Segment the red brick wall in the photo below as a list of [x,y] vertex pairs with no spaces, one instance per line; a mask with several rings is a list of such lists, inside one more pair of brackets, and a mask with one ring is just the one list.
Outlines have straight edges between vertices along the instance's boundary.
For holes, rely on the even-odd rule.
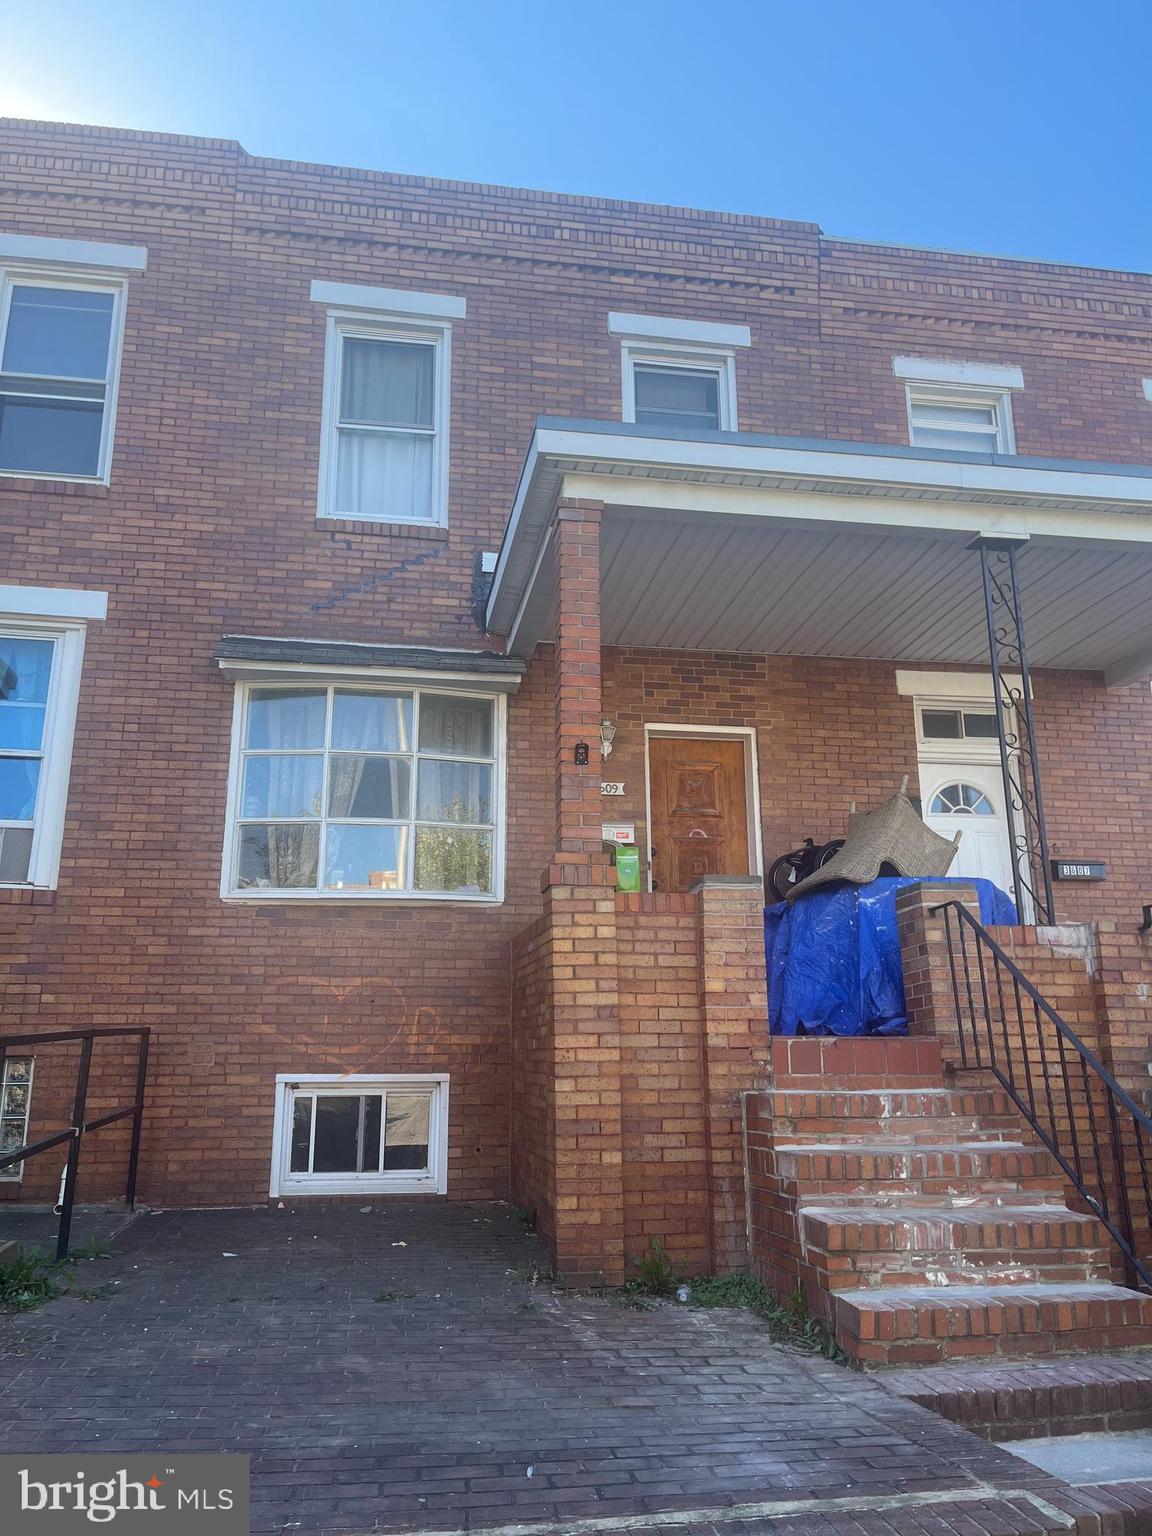
[[618,896],[617,915],[623,1114],[623,1170],[626,1255],[631,1261],[658,1240],[675,1261],[695,1273],[711,1269],[709,1234],[709,1166],[704,1094],[701,966],[695,896],[657,893]]
[[[901,441],[903,397],[889,366],[893,350],[1023,362],[1029,385],[1016,410],[1019,451],[1097,458],[1152,459],[1152,416],[1138,383],[1151,370],[1147,278],[822,242],[815,226],[461,185],[257,159],[230,142],[0,122],[0,227],[21,233],[146,244],[150,266],[131,282],[111,487],[0,480],[0,563],[9,581],[108,589],[109,619],[90,628],[59,892],[31,907],[0,892],[0,909],[16,923],[0,954],[4,1029],[147,1021],[157,1030],[142,1192],[149,1201],[225,1202],[261,1198],[269,1165],[273,1074],[286,1070],[451,1071],[450,1192],[461,1197],[508,1193],[509,939],[540,913],[539,874],[553,848],[552,700],[545,666],[533,669],[511,711],[508,895],[501,910],[226,906],[218,894],[232,692],[209,662],[221,632],[477,646],[476,557],[498,545],[533,419],[539,414],[619,416],[619,350],[604,321],[609,308],[751,323],[755,343],[736,360],[742,427],[751,430]],[[801,833],[838,830],[850,796],[875,797],[914,768],[910,703],[894,696],[891,666],[784,659],[637,655],[607,657],[608,710],[622,723],[614,769],[629,782],[624,814],[642,813],[639,723],[652,718],[757,724],[766,849],[790,847]],[[324,316],[308,297],[313,277],[464,294],[469,317],[454,328],[449,528],[440,531],[316,523]],[[1037,708],[1049,750],[1053,836],[1058,851],[1108,857],[1114,876],[1104,887],[1068,890],[1066,912],[1134,919],[1136,897],[1148,895],[1148,690],[1106,696],[1092,677],[1037,682]]]
[[555,1082],[551,926],[543,916],[514,938],[511,945],[510,1175],[512,1199],[533,1214],[537,1228],[550,1244],[555,1238]]

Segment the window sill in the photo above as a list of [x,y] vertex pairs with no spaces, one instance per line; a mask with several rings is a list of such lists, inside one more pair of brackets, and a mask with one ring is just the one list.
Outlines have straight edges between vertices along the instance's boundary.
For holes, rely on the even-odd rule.
[[278,1191],[269,1198],[293,1198],[325,1196],[388,1195],[406,1196],[417,1195],[441,1195],[445,1192],[440,1189],[434,1176],[425,1175],[408,1179],[371,1177],[326,1178],[310,1179],[306,1182],[281,1181]]
[[441,541],[447,538],[447,528],[441,524],[393,522],[318,516],[315,521],[318,530],[332,533],[351,534],[383,535]]
[[52,888],[23,885],[0,885],[0,904],[14,904],[50,906],[55,904],[57,892]]
[[55,496],[94,496],[98,499],[105,499],[112,495],[112,486],[102,479],[69,479],[69,475],[22,475],[19,470],[0,470],[0,490],[28,490],[33,487],[39,487]]

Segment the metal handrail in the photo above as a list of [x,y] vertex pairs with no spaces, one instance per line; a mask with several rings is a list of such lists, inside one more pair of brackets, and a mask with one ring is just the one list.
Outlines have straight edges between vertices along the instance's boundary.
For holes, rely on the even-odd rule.
[[[961,1066],[990,1070],[1074,1187],[1122,1251],[1128,1282],[1152,1287],[1152,1256],[1140,1254],[1128,1175],[1138,1170],[1146,1241],[1152,1238],[1152,1120],[1080,1039],[986,929],[960,902],[948,901],[930,909],[944,916],[951,984],[960,1046]],[[1045,1035],[1045,1022],[1055,1035],[1054,1054]],[[1039,1071],[1031,1070],[1030,1053],[1036,1057]]]
[[[72,1106],[72,1123],[67,1129],[23,1146],[15,1152],[0,1156],[0,1172],[65,1142],[69,1144],[62,1197],[59,1203],[60,1219],[57,1232],[56,1258],[59,1263],[67,1259],[82,1143],[86,1135],[131,1116],[133,1122],[124,1203],[134,1210],[141,1136],[144,1097],[151,1030],[148,1026],[125,1026],[0,1037],[0,1082],[3,1078],[4,1062],[12,1049],[31,1045],[82,1042]],[[134,1102],[88,1121],[85,1117],[94,1041],[114,1037],[137,1038],[136,1087]]]

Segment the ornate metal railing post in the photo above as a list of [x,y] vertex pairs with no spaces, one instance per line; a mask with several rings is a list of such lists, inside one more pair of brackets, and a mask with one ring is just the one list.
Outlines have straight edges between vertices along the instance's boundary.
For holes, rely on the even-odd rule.
[[979,537],[970,547],[979,549],[998,729],[1000,756],[1012,857],[1013,892],[1020,920],[1025,922],[1030,905],[1032,920],[1044,925],[1054,922],[1054,903],[1033,717],[1030,679],[1017,568],[1017,549],[1025,539]]

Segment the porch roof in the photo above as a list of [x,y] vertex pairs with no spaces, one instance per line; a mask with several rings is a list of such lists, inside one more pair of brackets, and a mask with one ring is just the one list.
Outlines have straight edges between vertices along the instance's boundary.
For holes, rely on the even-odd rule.
[[987,643],[978,559],[967,547],[978,535],[1025,540],[1020,566],[1032,664],[1101,671],[1117,686],[1152,673],[1152,466],[965,454],[884,445],[720,432],[685,435],[629,424],[544,418],[537,422],[500,553],[488,608],[489,629],[507,635],[509,651],[523,656],[551,633],[553,596],[550,533],[555,505],[563,497],[601,501],[605,507],[601,544],[602,632],[604,644],[968,664],[986,661]]

